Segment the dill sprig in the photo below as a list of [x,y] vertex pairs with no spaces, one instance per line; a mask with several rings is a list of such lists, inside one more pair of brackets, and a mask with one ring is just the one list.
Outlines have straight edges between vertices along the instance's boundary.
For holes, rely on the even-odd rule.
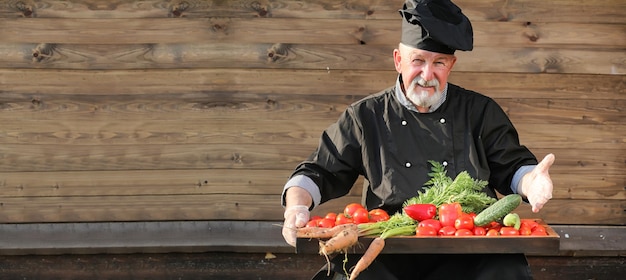
[[497,200],[487,195],[483,190],[488,185],[487,181],[480,180],[472,178],[467,171],[461,172],[453,179],[447,175],[445,168],[441,163],[434,161],[428,161],[432,165],[431,172],[427,174],[432,178],[426,182],[423,189],[418,191],[418,195],[405,201],[403,206],[414,204],[433,204],[438,207],[442,204],[447,203],[458,202],[466,213],[479,213]]

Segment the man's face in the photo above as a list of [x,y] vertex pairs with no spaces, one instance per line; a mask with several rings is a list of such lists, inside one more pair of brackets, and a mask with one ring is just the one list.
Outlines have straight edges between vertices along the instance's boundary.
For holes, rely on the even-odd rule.
[[394,50],[394,60],[396,69],[402,76],[405,95],[413,104],[419,108],[427,108],[437,102],[440,98],[441,91],[447,82],[448,77],[456,60],[455,55],[442,54],[419,49],[412,48],[404,45],[400,45],[399,49]]

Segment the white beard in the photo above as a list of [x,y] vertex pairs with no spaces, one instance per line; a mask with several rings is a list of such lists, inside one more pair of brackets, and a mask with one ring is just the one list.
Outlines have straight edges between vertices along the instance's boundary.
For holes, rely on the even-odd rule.
[[[439,82],[435,79],[428,81],[423,80],[421,77],[418,77],[413,80],[411,84],[406,90],[406,96],[415,106],[419,107],[428,108],[435,104],[439,101],[441,97],[441,93],[439,91]],[[417,90],[417,85],[426,86],[435,86],[435,91],[432,95],[426,90]]]

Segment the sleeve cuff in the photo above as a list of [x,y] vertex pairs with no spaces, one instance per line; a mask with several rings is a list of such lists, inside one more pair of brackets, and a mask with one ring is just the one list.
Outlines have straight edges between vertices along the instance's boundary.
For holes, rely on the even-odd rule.
[[513,177],[511,184],[512,193],[521,194],[521,187],[520,183],[523,176],[530,172],[534,169],[536,165],[524,165],[526,166],[521,166],[516,172]]
[[297,175],[293,177],[284,185],[281,197],[281,204],[285,207],[285,193],[287,189],[293,186],[297,186],[302,188],[309,192],[312,198],[313,202],[309,210],[313,210],[316,206],[320,204],[321,198],[321,194],[318,187],[313,180],[306,176],[302,175]]

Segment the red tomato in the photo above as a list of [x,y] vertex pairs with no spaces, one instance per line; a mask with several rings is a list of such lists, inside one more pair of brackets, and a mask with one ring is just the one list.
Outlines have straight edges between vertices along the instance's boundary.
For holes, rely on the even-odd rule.
[[443,227],[444,226],[450,226],[454,227],[455,220],[462,214],[462,209],[460,204],[458,203],[453,203],[447,204],[443,203],[439,208],[439,219]]
[[324,218],[329,219],[335,220],[337,215],[336,213],[330,212],[326,214]]
[[356,209],[352,216],[353,222],[354,223],[356,224],[367,223],[369,222],[369,213],[365,208]]
[[313,216],[311,216],[309,220],[311,221],[313,220],[317,220],[322,219],[322,217],[317,215]]
[[390,217],[386,211],[381,209],[374,209],[370,211],[369,210],[369,214],[370,222],[374,222],[383,221],[389,220]]
[[321,219],[317,219],[315,220],[311,220],[307,223],[305,227],[318,227],[318,221]]
[[531,227],[527,224],[522,223],[520,226],[519,230],[519,234],[524,236],[531,235],[532,229],[531,231]]
[[417,221],[423,221],[421,220],[431,219],[435,217],[437,213],[437,207],[433,204],[412,204],[404,207],[403,209],[406,214],[413,219]]
[[344,209],[344,215],[349,218],[353,218],[352,217],[357,209],[365,209],[365,207],[358,203],[349,203]]
[[524,225],[524,224],[528,225],[531,230],[531,231],[536,228],[536,227],[540,225],[534,220],[530,219],[521,219],[521,224]]
[[472,231],[468,229],[463,228],[461,229],[456,230],[454,236],[472,236],[473,234],[473,232]]
[[477,236],[484,236],[486,235],[486,231],[485,228],[477,226],[476,225],[473,229],[473,234]]
[[546,228],[541,225],[536,225],[538,226],[531,230],[531,235],[539,236],[543,236],[547,235]]
[[438,235],[441,236],[454,236],[455,233],[457,229],[452,226],[442,226],[438,232]]
[[337,214],[335,224],[335,225],[348,224],[354,223],[353,222],[353,220],[349,218],[348,218],[342,213]]
[[416,236],[436,236],[438,235],[438,231],[434,228],[430,226],[419,226],[419,224],[416,228]]
[[499,232],[499,231],[502,226],[500,223],[494,221],[489,224],[485,226],[485,228],[488,232],[490,229],[494,229]]
[[433,228],[438,232],[441,228],[442,227],[440,221],[435,219],[427,219],[418,223],[417,227],[429,226]]
[[460,229],[465,229],[472,230],[474,227],[474,221],[472,217],[468,214],[462,214],[455,220],[454,225],[457,230]]
[[500,235],[499,230],[493,229],[489,229],[485,235],[486,236],[491,237],[495,236],[499,236]]
[[335,226],[335,221],[330,219],[323,218],[316,221],[318,222],[317,225],[318,227],[327,228],[331,228]]
[[500,229],[500,235],[505,236],[514,236],[519,235],[519,231],[513,227],[507,226],[505,226]]

